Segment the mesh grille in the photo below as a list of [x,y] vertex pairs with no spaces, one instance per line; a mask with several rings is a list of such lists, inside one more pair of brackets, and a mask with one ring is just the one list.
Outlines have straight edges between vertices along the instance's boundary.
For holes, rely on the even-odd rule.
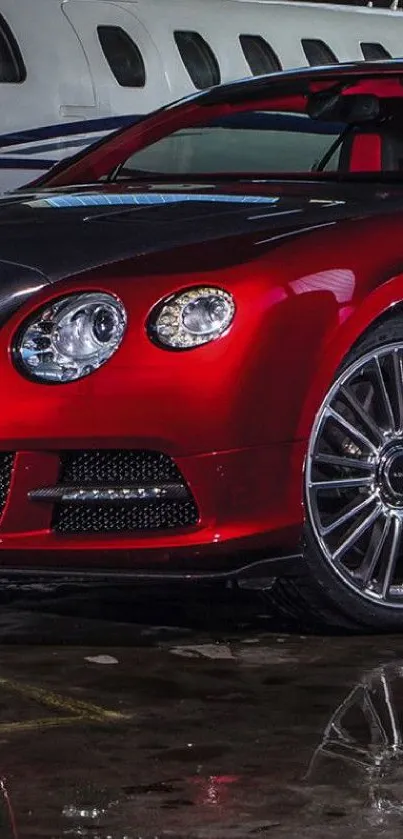
[[59,484],[71,484],[83,486],[94,485],[133,485],[148,482],[155,484],[179,481],[183,484],[183,479],[178,469],[170,457],[158,452],[135,450],[137,451],[119,450],[83,450],[63,453],[61,457],[61,474]]
[[96,505],[76,505],[72,504],[58,505],[57,516],[54,526],[58,532],[69,533],[106,533],[168,529],[184,527],[197,523],[198,517],[197,510],[192,500],[183,502],[164,502],[136,505],[129,508],[119,507],[106,504]]
[[0,454],[0,518],[7,500],[11,478],[12,469],[14,460],[14,453],[2,452]]
[[[85,504],[59,503],[54,507],[53,529],[61,533],[118,533],[179,528],[196,524],[198,520],[198,509],[189,491],[188,498],[182,501],[158,499],[144,503],[135,503],[131,505],[117,505],[106,502],[101,504],[89,503]],[[145,483],[151,483],[156,486],[170,482],[184,484],[183,478],[175,464],[169,457],[158,452],[142,451],[100,450],[65,452],[61,457],[61,474],[58,485],[73,485],[82,487],[107,486],[127,486]]]

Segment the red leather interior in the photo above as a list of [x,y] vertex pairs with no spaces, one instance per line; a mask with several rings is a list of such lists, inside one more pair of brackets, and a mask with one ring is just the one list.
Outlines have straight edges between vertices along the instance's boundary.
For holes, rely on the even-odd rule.
[[379,134],[372,133],[355,135],[352,139],[350,151],[349,171],[354,172],[358,172],[362,171],[371,172],[381,171],[382,167],[382,143]]

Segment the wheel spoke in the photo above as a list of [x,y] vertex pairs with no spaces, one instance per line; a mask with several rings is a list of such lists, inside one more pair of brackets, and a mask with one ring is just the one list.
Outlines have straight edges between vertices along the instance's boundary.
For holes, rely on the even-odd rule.
[[391,431],[395,429],[395,421],[393,412],[382,369],[378,357],[375,357],[375,367],[378,387],[385,412],[388,425],[388,430]]
[[332,418],[353,440],[357,440],[369,450],[375,454],[377,454],[377,447],[369,440],[370,439],[352,425],[342,416],[336,411],[329,406],[326,410],[327,416]]
[[314,456],[315,463],[322,463],[327,465],[331,465],[343,467],[350,469],[359,469],[368,470],[374,473],[375,469],[374,463],[368,459],[351,458],[324,453],[319,453]]
[[384,435],[382,431],[373,419],[361,404],[353,393],[344,385],[340,390],[342,396],[355,415],[360,419],[369,433],[372,434],[378,444],[382,444],[384,439]]
[[375,496],[372,494],[360,503],[356,505],[333,521],[332,523],[325,527],[321,527],[320,530],[322,536],[327,536],[339,527],[358,515],[370,505],[375,500]]
[[333,557],[335,561],[339,560],[362,536],[381,514],[381,508],[377,505],[374,510],[365,518],[341,544],[334,553]]
[[390,587],[392,583],[401,544],[402,530],[402,520],[396,516],[393,520],[393,529],[392,542],[389,554],[386,561],[383,575],[382,590],[382,595],[384,599],[387,598]]
[[363,561],[356,576],[360,581],[363,587],[366,588],[372,579],[374,573],[379,561],[381,555],[390,529],[391,520],[389,516],[385,517],[380,537],[376,526],[377,522],[374,523],[373,529],[368,547]]
[[393,363],[394,379],[396,398],[397,419],[396,426],[397,431],[403,431],[403,369],[401,353],[396,349],[393,353]]
[[392,691],[392,687],[385,675],[384,672],[381,677],[381,682],[383,690],[385,703],[388,713],[391,737],[387,737],[387,744],[392,746],[394,750],[400,748],[402,744],[402,739],[399,721],[399,715],[396,709]]
[[349,488],[369,486],[373,483],[373,475],[369,476],[363,476],[355,478],[340,478],[323,480],[310,482],[309,486],[315,490],[324,489],[332,489],[336,490]]
[[372,742],[374,742],[374,735],[378,734],[378,738],[385,747],[388,743],[389,742],[386,730],[378,711],[375,705],[370,692],[367,686],[365,686],[363,691],[362,710],[372,732]]

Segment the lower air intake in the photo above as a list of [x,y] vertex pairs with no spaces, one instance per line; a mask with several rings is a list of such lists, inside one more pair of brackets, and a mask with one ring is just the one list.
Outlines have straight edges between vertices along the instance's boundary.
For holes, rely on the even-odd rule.
[[[66,497],[54,505],[53,530],[64,534],[95,533],[129,533],[135,531],[146,531],[183,528],[196,524],[198,520],[198,512],[195,502],[176,465],[171,458],[159,452],[118,450],[87,450],[61,453],[61,471],[58,487],[59,492],[66,486]],[[116,502],[116,491],[120,488],[128,490],[128,498],[120,503]],[[142,501],[133,500],[133,489],[138,487],[146,489]],[[75,488],[75,500],[71,500],[70,486]],[[96,495],[102,487],[102,502]],[[150,486],[156,495],[150,500]],[[110,499],[106,497],[108,486],[111,490]]]
[[120,533],[138,531],[159,530],[186,527],[196,523],[198,518],[194,504],[190,502],[168,502],[160,503],[155,502],[142,505],[134,505],[129,509],[121,508],[105,504],[83,506],[85,505],[59,504],[54,522],[54,529],[61,533]]
[[2,515],[8,496],[10,486],[12,471],[14,460],[14,454],[7,452],[0,452],[0,517]]

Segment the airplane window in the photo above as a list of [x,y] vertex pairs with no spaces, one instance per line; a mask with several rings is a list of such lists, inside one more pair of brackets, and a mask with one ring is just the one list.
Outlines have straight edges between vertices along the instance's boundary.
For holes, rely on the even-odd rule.
[[195,87],[199,89],[204,89],[220,83],[221,79],[219,66],[216,58],[211,48],[202,36],[198,32],[184,31],[175,31],[174,36],[176,44],[183,62]]
[[276,54],[270,45],[263,37],[256,35],[240,35],[239,40],[246,60],[253,75],[255,76],[282,70],[281,64]]
[[2,16],[0,16],[0,83],[20,83],[24,81],[26,77],[26,70],[21,53],[15,38],[10,28]]
[[98,37],[103,53],[114,76],[119,85],[126,87],[144,87],[146,80],[146,74],[144,62],[141,53],[139,49],[130,36],[121,28],[121,27],[101,25],[97,29]]
[[391,54],[384,48],[382,44],[378,43],[361,43],[360,45],[363,56],[365,60],[370,61],[374,60],[391,59]]
[[310,66],[320,66],[338,63],[338,60],[330,48],[322,40],[308,39],[302,39],[301,42],[305,55]]

